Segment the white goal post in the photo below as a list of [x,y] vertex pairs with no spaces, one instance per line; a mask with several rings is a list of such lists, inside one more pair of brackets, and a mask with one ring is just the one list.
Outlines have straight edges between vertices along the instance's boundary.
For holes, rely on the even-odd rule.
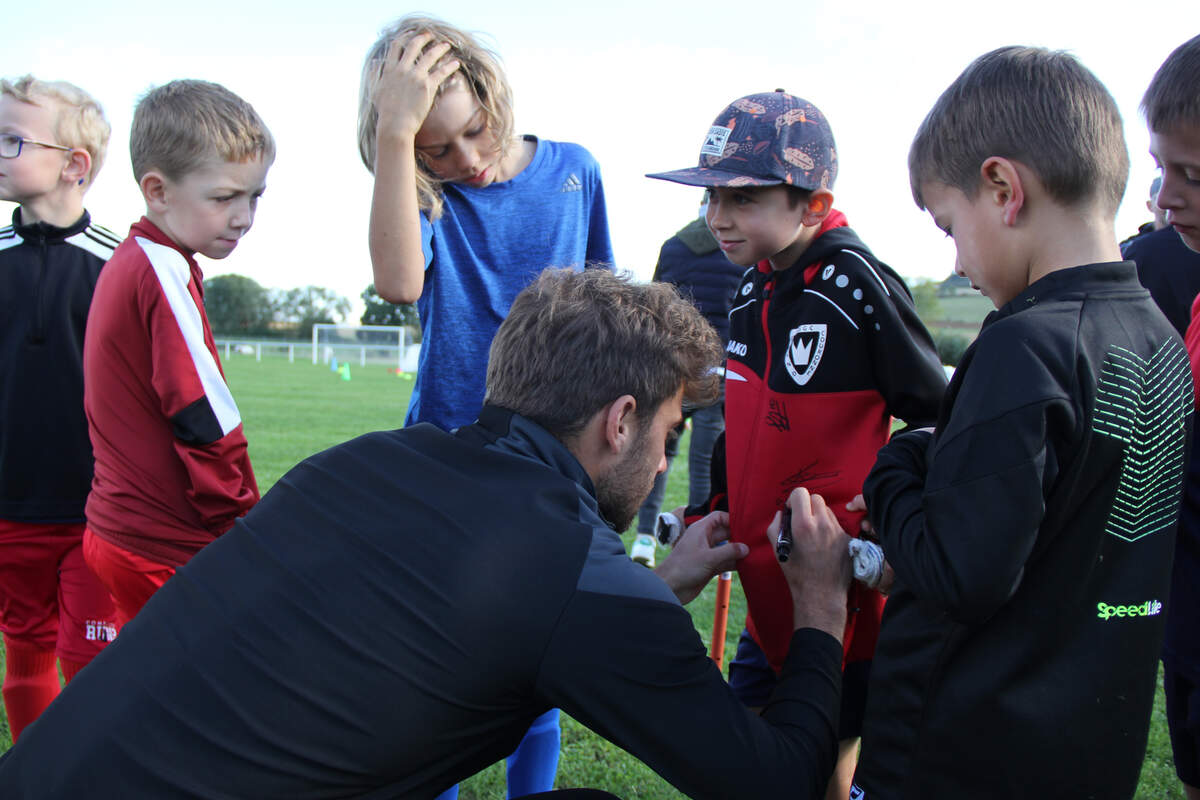
[[312,364],[326,363],[335,358],[342,362],[357,360],[362,367],[370,363],[390,363],[403,370],[409,345],[407,330],[402,326],[356,325],[317,323],[312,327]]

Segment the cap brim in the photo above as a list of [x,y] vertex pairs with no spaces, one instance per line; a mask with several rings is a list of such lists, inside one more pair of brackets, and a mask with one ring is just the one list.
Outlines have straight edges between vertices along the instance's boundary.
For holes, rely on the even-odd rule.
[[758,178],[736,172],[704,167],[695,167],[687,169],[683,169],[660,173],[646,174],[648,178],[664,180],[692,186],[707,187],[742,186],[767,186],[780,185],[785,182],[777,178]]

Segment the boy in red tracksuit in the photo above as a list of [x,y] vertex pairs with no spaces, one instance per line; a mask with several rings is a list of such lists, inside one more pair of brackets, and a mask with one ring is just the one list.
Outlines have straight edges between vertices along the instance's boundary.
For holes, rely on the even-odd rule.
[[[762,534],[793,489],[801,486],[824,497],[849,535],[857,535],[863,515],[845,508],[858,493],[880,447],[888,441],[894,416],[918,426],[933,423],[946,382],[939,358],[901,277],[873,256],[832,204],[838,162],[832,132],[822,112],[806,100],[779,91],[740,98],[718,115],[702,147],[698,167],[649,176],[709,188],[707,221],[728,259],[748,268],[732,302],[727,349],[724,476],[714,460],[712,507],[728,505],[732,538],[751,547],[738,569],[748,603],[747,625],[730,668],[730,684],[748,706],[765,704],[785,656],[792,623],[783,573]],[[847,627],[839,763],[827,796],[845,798],[849,792],[865,701],[866,683],[884,601],[879,592],[856,585],[851,589]]]
[[259,499],[238,409],[226,384],[204,309],[202,275],[194,253],[218,259],[228,256],[249,229],[275,152],[271,135],[251,105],[219,85],[201,81],[175,81],[150,91],[136,106],[131,134],[131,161],[148,209],[113,255],[97,284],[84,344],[85,407],[95,458],[95,475],[86,508],[85,559],[111,593],[123,620],[131,618],[175,570],[225,531]]

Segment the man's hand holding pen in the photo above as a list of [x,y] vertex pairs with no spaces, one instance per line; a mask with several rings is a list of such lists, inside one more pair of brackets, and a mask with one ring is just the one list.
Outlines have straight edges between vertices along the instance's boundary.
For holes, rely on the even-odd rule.
[[792,593],[794,625],[796,629],[809,627],[825,631],[841,640],[846,618],[846,594],[851,578],[851,563],[847,553],[846,536],[833,513],[820,496],[811,494],[805,488],[796,488],[788,498],[786,513],[790,518],[781,538],[780,532],[785,514],[779,513],[766,532],[773,547],[790,539],[786,560],[781,560],[781,567]]

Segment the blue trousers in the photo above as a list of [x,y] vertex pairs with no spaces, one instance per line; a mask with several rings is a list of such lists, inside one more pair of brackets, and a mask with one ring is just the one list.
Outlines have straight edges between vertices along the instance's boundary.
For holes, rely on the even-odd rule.
[[[507,798],[511,799],[531,794],[551,791],[556,776],[561,740],[558,709],[552,709],[536,719],[515,751],[507,759]],[[455,785],[440,795],[436,800],[457,800],[459,786]]]

